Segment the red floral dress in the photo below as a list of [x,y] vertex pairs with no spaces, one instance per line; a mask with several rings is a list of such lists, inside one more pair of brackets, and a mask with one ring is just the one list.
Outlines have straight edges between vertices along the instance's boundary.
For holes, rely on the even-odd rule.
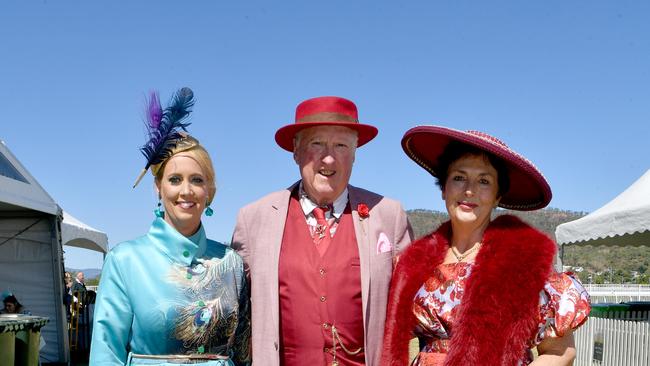
[[[442,365],[454,325],[455,317],[463,296],[467,280],[471,274],[473,263],[462,262],[455,264],[442,264],[438,266],[416,294],[412,308],[418,323],[416,333],[424,347],[411,365],[418,366]],[[589,295],[579,281],[571,273],[560,273],[552,272],[540,294],[538,328],[536,333],[529,341],[530,349],[536,346],[547,337],[561,337],[568,330],[577,328],[585,322],[590,310]],[[533,361],[532,353],[529,349],[521,358],[519,365],[528,365]]]

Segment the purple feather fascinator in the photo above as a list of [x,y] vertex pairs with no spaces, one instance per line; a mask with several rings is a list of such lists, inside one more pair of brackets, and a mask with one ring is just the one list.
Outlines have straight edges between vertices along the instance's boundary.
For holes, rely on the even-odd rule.
[[147,101],[146,116],[146,124],[148,139],[145,145],[140,148],[147,161],[145,166],[141,172],[133,186],[134,188],[138,184],[148,169],[153,165],[160,164],[170,157],[179,140],[184,137],[181,130],[186,131],[190,123],[186,121],[195,102],[192,89],[185,87],[175,93],[168,107],[163,110],[160,103],[159,97],[157,92],[151,92]]

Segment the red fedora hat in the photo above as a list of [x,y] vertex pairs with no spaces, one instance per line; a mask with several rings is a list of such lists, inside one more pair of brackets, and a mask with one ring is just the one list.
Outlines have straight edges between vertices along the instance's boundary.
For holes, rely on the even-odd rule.
[[432,175],[438,178],[438,159],[450,142],[455,141],[478,148],[503,160],[507,166],[510,183],[509,190],[503,194],[499,206],[504,208],[525,211],[540,209],[548,205],[552,197],[551,189],[547,181],[534,164],[510,148],[504,143],[498,139],[485,133],[477,131],[462,131],[439,126],[418,126],[407,131],[402,139],[402,148],[408,156]]
[[275,135],[275,139],[279,146],[288,151],[293,152],[293,139],[296,133],[303,129],[318,126],[341,126],[350,128],[358,132],[358,141],[357,146],[361,146],[373,139],[379,131],[373,126],[359,123],[356,105],[351,101],[344,98],[332,96],[325,96],[309,99],[304,101],[299,104],[296,109],[295,122],[279,129]]

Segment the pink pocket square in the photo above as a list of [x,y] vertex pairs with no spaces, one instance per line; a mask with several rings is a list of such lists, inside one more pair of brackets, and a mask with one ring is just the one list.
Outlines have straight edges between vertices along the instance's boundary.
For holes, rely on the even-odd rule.
[[376,245],[376,252],[377,254],[389,252],[392,250],[392,245],[389,240],[385,233],[381,232],[383,233],[380,233],[378,241]]

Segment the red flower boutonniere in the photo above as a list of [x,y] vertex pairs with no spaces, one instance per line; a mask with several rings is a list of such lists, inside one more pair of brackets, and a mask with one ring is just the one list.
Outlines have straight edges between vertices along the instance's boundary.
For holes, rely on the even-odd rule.
[[359,203],[361,204],[358,204],[357,209],[359,216],[362,219],[369,217],[369,209],[367,205],[363,203]]

